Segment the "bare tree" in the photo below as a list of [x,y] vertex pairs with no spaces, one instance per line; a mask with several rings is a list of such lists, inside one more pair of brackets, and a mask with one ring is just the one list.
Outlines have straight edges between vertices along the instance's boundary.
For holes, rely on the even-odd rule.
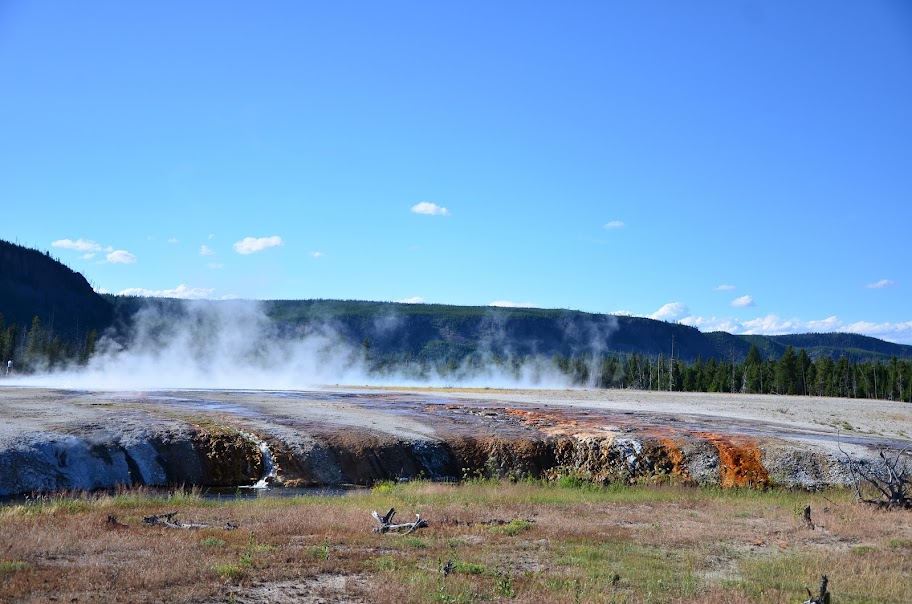
[[[846,466],[850,473],[857,499],[860,501],[886,509],[912,509],[912,476],[910,476],[910,463],[904,456],[912,446],[908,445],[897,452],[888,454],[883,448],[878,453],[879,460],[872,462],[865,462],[854,459],[843,450],[840,444],[840,450],[846,458]],[[876,493],[876,498],[866,497],[865,493]]]

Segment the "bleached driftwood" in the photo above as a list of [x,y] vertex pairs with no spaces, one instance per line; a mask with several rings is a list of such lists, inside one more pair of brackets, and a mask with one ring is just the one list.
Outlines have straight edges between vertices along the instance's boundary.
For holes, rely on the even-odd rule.
[[813,596],[808,588],[805,589],[808,593],[809,599],[802,604],[830,604],[831,600],[828,590],[828,579],[827,575],[822,575],[820,589],[818,596]]
[[374,527],[373,531],[379,533],[396,532],[407,529],[402,535],[408,535],[414,532],[420,528],[424,528],[428,526],[427,520],[421,519],[420,514],[416,514],[416,521],[412,523],[393,524],[392,520],[395,513],[395,508],[391,508],[384,516],[380,516],[377,511],[372,511],[372,516],[379,524],[379,526]]
[[[883,448],[878,453],[880,461],[868,464],[853,459],[843,450],[837,438],[839,449],[846,459],[846,466],[850,473],[857,499],[865,503],[888,509],[912,509],[912,465],[905,454],[912,449],[912,445],[908,445],[889,457]],[[863,488],[872,489],[881,496],[877,499],[864,498]]]
[[163,514],[149,516],[143,518],[143,523],[146,524],[158,526],[164,526],[169,528],[188,529],[211,528],[211,526],[207,524],[193,523],[183,523],[175,520],[175,517],[179,512],[172,512]]

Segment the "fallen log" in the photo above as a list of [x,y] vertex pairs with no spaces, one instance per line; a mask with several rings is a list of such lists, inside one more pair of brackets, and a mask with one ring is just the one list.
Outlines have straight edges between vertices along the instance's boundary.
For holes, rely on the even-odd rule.
[[407,529],[402,535],[408,535],[422,528],[429,527],[426,520],[421,519],[420,514],[416,514],[416,521],[411,523],[396,524],[392,522],[393,517],[396,513],[394,507],[390,509],[382,518],[377,511],[372,511],[372,515],[379,525],[373,528],[373,531],[382,534],[389,532],[396,532]]
[[143,518],[143,523],[155,526],[163,526],[168,528],[185,529],[190,529],[211,528],[209,524],[195,523],[184,523],[174,520],[178,512],[172,512],[163,514],[148,516]]

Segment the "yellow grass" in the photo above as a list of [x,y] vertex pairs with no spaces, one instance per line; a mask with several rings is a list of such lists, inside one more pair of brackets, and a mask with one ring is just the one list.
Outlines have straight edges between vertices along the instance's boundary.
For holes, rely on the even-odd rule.
[[[306,593],[329,601],[393,603],[513,601],[542,602],[798,602],[808,599],[804,587],[817,588],[821,574],[829,574],[833,602],[908,602],[912,588],[912,511],[881,512],[854,502],[848,494],[703,490],[679,486],[642,486],[598,489],[482,480],[459,486],[428,483],[389,485],[346,497],[214,502],[179,494],[165,499],[143,492],[60,498],[0,508],[0,602],[72,601],[143,602],[181,601],[214,602],[240,601],[270,594],[271,602],[302,602]],[[370,510],[385,511],[395,506],[399,522],[411,521],[417,512],[431,524],[409,536],[373,533]],[[181,521],[208,524],[212,528],[184,530],[142,524],[144,516],[176,511]],[[805,528],[800,514],[810,504],[816,529]],[[449,561],[451,573],[437,572]],[[107,522],[114,515],[121,526]]]

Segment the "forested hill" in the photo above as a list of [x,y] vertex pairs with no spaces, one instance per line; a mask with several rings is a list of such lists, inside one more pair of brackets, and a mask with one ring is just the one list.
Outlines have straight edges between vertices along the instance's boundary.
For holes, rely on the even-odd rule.
[[852,361],[887,360],[893,357],[912,359],[912,346],[895,344],[862,335],[833,333],[772,336],[744,336],[718,332],[704,333],[692,327],[639,317],[593,314],[570,310],[482,307],[350,301],[303,300],[264,302],[266,311],[272,319],[289,328],[299,328],[321,323],[329,324],[348,341],[362,343],[385,353],[422,355],[435,358],[453,358],[480,351],[499,355],[596,356],[637,354],[648,357],[669,356],[689,362],[697,359],[744,362],[752,345],[757,347],[762,358],[779,359],[790,344],[796,349],[804,348],[810,357],[847,358]]
[[894,344],[861,335],[828,333],[773,336],[735,335],[722,332],[703,333],[691,327],[639,317],[604,315],[557,309],[498,308],[380,302],[317,300],[274,300],[256,304],[243,301],[186,301],[97,295],[83,276],[58,262],[48,254],[0,240],[0,349],[0,355],[16,352],[24,360],[44,354],[85,360],[94,348],[94,336],[108,329],[126,339],[135,314],[142,308],[157,307],[162,317],[181,318],[189,308],[235,308],[244,313],[256,307],[280,334],[293,338],[320,331],[348,344],[361,347],[380,364],[405,361],[458,362],[466,358],[578,357],[639,356],[648,358],[671,357],[687,363],[698,359],[741,364],[754,345],[763,359],[779,360],[789,346],[804,350],[810,358],[846,359],[857,362],[912,358],[912,346]]
[[82,274],[72,270],[43,252],[0,240],[0,309],[6,326],[17,324],[23,327],[30,327],[36,315],[44,327],[67,339],[82,338],[93,329],[102,330],[111,324],[113,313],[112,305],[93,290]]

